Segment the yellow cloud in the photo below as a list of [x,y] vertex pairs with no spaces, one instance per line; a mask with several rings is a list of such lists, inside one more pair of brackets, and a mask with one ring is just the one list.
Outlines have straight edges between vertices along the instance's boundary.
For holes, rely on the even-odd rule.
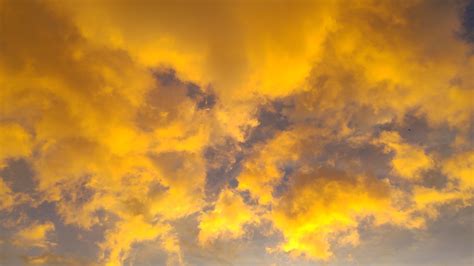
[[[27,157],[35,173],[34,179],[38,181],[37,191],[39,199],[56,202],[58,213],[65,223],[87,228],[100,224],[107,224],[107,239],[101,246],[111,252],[104,260],[120,264],[133,242],[154,239],[167,232],[155,227],[154,219],[171,220],[180,218],[199,211],[203,204],[205,166],[200,154],[208,139],[208,122],[203,119],[204,112],[199,112],[195,103],[187,97],[185,88],[175,88],[157,82],[149,69],[133,59],[127,51],[106,47],[85,38],[70,19],[52,3],[2,1],[2,18],[7,27],[1,27],[1,33],[7,45],[0,50],[0,81],[3,89],[1,95],[2,108],[1,113],[2,121],[14,121],[19,123],[3,123],[0,135],[2,146],[0,159]],[[164,113],[169,114],[165,120],[150,120],[148,126],[151,130],[142,129],[139,124],[142,109],[152,118]],[[1,191],[6,208],[12,207],[13,193],[2,181]],[[129,230],[135,229],[134,224],[143,227],[144,231],[133,233],[128,237],[122,236],[124,227]],[[168,238],[163,248],[170,251],[179,247]],[[176,208],[169,208],[169,202],[179,202]],[[107,213],[103,218],[98,215],[99,210]],[[121,237],[121,244],[110,243]],[[119,219],[115,226],[111,217]],[[164,97],[159,102],[155,97]],[[32,149],[37,153],[32,157]],[[175,94],[178,89],[183,93]],[[154,187],[163,188],[154,191]]]
[[443,164],[443,172],[452,180],[457,180],[459,183],[459,188],[464,191],[471,192],[474,187],[474,151],[465,151],[457,154],[447,160]]
[[359,242],[357,230],[359,223],[363,220],[370,217],[374,218],[377,224],[388,223],[405,223],[404,218],[408,218],[393,204],[390,185],[386,182],[361,176],[352,177],[340,172],[322,169],[292,176],[292,185],[279,199],[269,214],[269,218],[273,223],[276,229],[282,232],[284,237],[284,242],[279,245],[278,249],[289,253],[293,256],[304,256],[311,259],[328,260],[333,256],[331,244],[336,242],[348,245],[357,245]]
[[33,247],[46,248],[54,244],[48,240],[48,235],[55,230],[54,224],[50,222],[46,222],[44,223],[34,223],[24,228],[17,232],[14,236],[13,243],[18,246],[23,247]]
[[198,238],[201,245],[206,245],[218,239],[234,239],[242,237],[245,233],[244,228],[245,225],[258,223],[259,219],[253,208],[245,203],[239,194],[234,191],[229,189],[225,189],[220,193],[219,197],[214,206],[214,209],[208,212],[203,213],[200,218],[199,228],[200,230]]
[[0,123],[0,169],[5,167],[5,159],[13,158],[27,157],[31,154],[32,150],[32,142],[31,137],[21,126],[17,124],[7,123]]
[[18,195],[15,194],[8,185],[4,182],[2,178],[0,176],[0,210],[7,210],[14,206],[14,205],[18,204]]
[[[440,205],[462,199],[467,206],[472,196],[473,157],[470,138],[474,91],[472,46],[454,36],[459,24],[457,6],[448,1],[441,3],[430,1],[253,1],[170,2],[130,1],[19,1],[3,0],[0,7],[2,17],[0,55],[0,168],[6,168],[9,159],[24,158],[32,168],[36,186],[31,196],[39,202],[52,202],[63,223],[87,229],[100,225],[105,227],[105,239],[100,243],[102,262],[111,265],[122,265],[136,242],[158,241],[163,250],[170,254],[169,264],[185,263],[173,222],[199,213],[199,244],[205,244],[220,239],[238,239],[245,235],[245,226],[267,219],[284,238],[273,250],[288,252],[291,256],[327,260],[334,255],[336,245],[356,245],[361,241],[357,229],[363,219],[372,219],[374,226],[388,224],[414,229],[424,227],[427,217],[436,218]],[[427,118],[428,131],[445,124],[457,134],[450,158],[437,160],[437,152],[429,153],[423,147],[406,143],[395,131],[383,132],[374,140],[374,130],[387,123],[397,124],[407,113]],[[372,178],[367,169],[352,173],[354,163],[338,164],[339,154],[330,149],[331,144],[370,146],[376,143],[392,154],[391,163],[394,174],[412,182],[401,188],[391,180]],[[215,203],[206,202],[206,178],[211,163],[206,156],[207,147],[216,147],[228,141],[239,147],[237,186],[236,190],[224,189]],[[289,129],[269,134],[256,144],[247,136],[266,121],[258,117],[261,106],[281,101],[288,104],[280,113],[288,119]],[[39,247],[49,247],[48,234],[55,229],[52,223],[37,223],[19,230],[15,236],[18,243]],[[0,211],[14,211],[16,206],[27,202],[27,197],[13,190],[0,178]],[[423,171],[439,168],[449,178],[447,188],[437,189],[423,186],[421,178]],[[211,108],[201,108],[189,94],[190,81],[205,93],[213,93],[217,102]],[[252,201],[246,204],[240,194],[248,192]],[[32,261],[47,262],[50,258],[40,256]],[[328,165],[342,171],[320,169]],[[203,211],[211,203],[215,209]]]
[[455,201],[461,199],[460,193],[456,191],[444,190],[438,190],[433,188],[429,188],[417,186],[413,190],[413,199],[415,203],[415,210],[427,213],[430,217],[435,218],[439,215],[438,206]]
[[130,217],[126,220],[118,223],[113,231],[109,231],[106,235],[105,241],[101,245],[101,247],[105,253],[102,254],[105,260],[105,265],[111,266],[122,265],[124,260],[128,257],[132,244],[143,241],[150,241],[162,236],[166,236],[170,238],[165,238],[164,247],[169,251],[177,252],[176,246],[170,244],[170,240],[171,226],[164,224],[150,224],[149,222],[145,221],[143,216],[138,215],[136,216]]
[[414,180],[419,179],[422,171],[427,170],[433,167],[434,163],[432,158],[424,152],[422,148],[411,145],[403,142],[397,132],[383,132],[377,142],[384,145],[387,152],[394,151],[395,154],[391,162],[394,172],[404,178]]
[[[335,6],[335,2],[326,2],[287,5],[288,3],[276,1],[269,5],[262,2],[249,3],[241,2],[231,4],[226,2],[200,3],[196,2],[183,5],[176,3],[144,2],[140,4],[124,1],[116,4],[111,9],[107,1],[98,1],[78,6],[73,3],[54,3],[59,6],[72,9],[76,23],[86,38],[114,47],[119,47],[127,50],[139,60],[147,65],[167,64],[178,70],[181,77],[201,82],[212,82],[218,89],[232,93],[229,89],[238,90],[246,95],[256,89],[265,94],[278,95],[285,95],[290,91],[295,90],[306,77],[313,61],[317,57],[326,33],[333,23],[330,13]],[[286,65],[286,70],[277,66]]]
[[237,178],[239,183],[238,189],[244,191],[249,191],[253,197],[257,198],[260,204],[267,204],[271,202],[273,197],[272,195],[274,188],[283,177],[284,173],[284,164],[292,161],[296,161],[299,157],[297,142],[298,135],[294,132],[289,131],[281,133],[267,143],[256,148],[255,154],[246,161],[244,162],[243,169]]
[[88,260],[84,260],[73,257],[64,256],[58,255],[50,252],[46,252],[40,255],[28,256],[24,257],[25,262],[29,265],[58,265],[83,266],[87,265],[88,266],[97,266],[98,264],[91,262]]

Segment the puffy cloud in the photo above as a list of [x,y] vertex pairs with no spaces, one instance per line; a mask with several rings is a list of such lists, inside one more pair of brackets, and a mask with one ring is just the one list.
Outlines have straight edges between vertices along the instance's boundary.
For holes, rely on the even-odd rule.
[[105,265],[122,265],[124,261],[128,256],[130,250],[133,244],[142,241],[150,241],[162,236],[164,239],[162,244],[165,249],[170,252],[179,252],[179,248],[177,247],[171,231],[171,226],[164,224],[153,224],[145,220],[143,216],[137,215],[118,223],[113,231],[108,232],[105,237],[105,241],[100,245],[104,251],[103,256],[105,260]]
[[422,171],[430,169],[434,164],[433,159],[426,154],[422,148],[413,146],[409,144],[403,143],[398,133],[394,132],[383,132],[377,142],[381,143],[386,146],[385,150],[388,152],[394,151],[395,153],[394,157],[391,162],[395,174],[397,174],[404,178],[415,180],[420,178]]
[[206,245],[219,238],[226,239],[233,239],[242,237],[245,232],[243,226],[250,224],[255,224],[259,222],[259,218],[252,207],[247,205],[239,194],[229,189],[224,189],[220,194],[215,204],[214,209],[201,215],[199,226],[200,231],[199,234],[199,241],[201,245]]
[[[2,146],[1,160],[11,158],[26,157],[33,168],[38,185],[35,189],[35,198],[40,202],[54,202],[58,213],[65,223],[87,229],[100,225],[106,226],[106,240],[100,245],[104,251],[109,251],[103,260],[118,264],[122,263],[131,245],[138,241],[154,239],[168,232],[156,226],[157,220],[176,219],[199,211],[203,203],[204,177],[204,164],[199,154],[207,140],[207,127],[202,118],[206,111],[199,110],[183,88],[160,83],[150,70],[131,58],[126,51],[104,47],[85,39],[73,23],[62,12],[46,2],[6,1],[2,3],[2,31],[3,40],[1,55],[0,80],[2,84],[2,120],[16,122],[2,124],[1,136]],[[13,192],[2,182],[2,198],[6,198],[1,209],[11,207],[15,198]],[[153,119],[146,122],[152,130],[145,130],[139,126],[144,113]],[[143,231],[132,233],[128,238],[123,232],[137,227],[143,227]],[[168,250],[176,249],[176,245],[166,239],[164,248]],[[30,233],[47,232],[49,228],[38,227]],[[179,207],[171,208],[165,206],[170,202],[179,202]],[[30,230],[16,237],[25,240]],[[153,117],[167,117],[159,121]],[[177,89],[185,92],[178,94]]]
[[251,157],[250,155],[243,164],[243,168],[238,177],[238,190],[249,191],[252,196],[258,199],[260,204],[266,204],[272,202],[274,187],[278,184],[284,173],[285,164],[298,160],[299,154],[297,150],[297,137],[298,135],[293,132],[283,132],[268,142],[257,146],[256,151]]
[[323,169],[319,171],[310,172],[294,176],[292,180],[292,186],[281,197],[270,215],[275,227],[283,233],[285,240],[278,248],[295,256],[303,255],[312,258],[327,260],[332,256],[330,241],[337,240],[344,244],[357,245],[359,241],[357,230],[360,221],[370,216],[375,216],[375,219],[386,222],[392,209],[390,199],[390,189],[387,183],[362,177],[350,177],[345,174]]
[[54,231],[55,227],[53,223],[49,222],[45,222],[43,223],[34,223],[22,229],[15,234],[14,244],[21,247],[30,247],[47,248],[55,243],[48,241],[48,234]]
[[24,203],[28,198],[25,194],[17,193],[14,192],[4,181],[0,176],[0,211],[5,210],[9,210],[16,205],[18,205]]
[[[249,192],[264,209],[262,217],[272,223],[275,231],[282,234],[283,240],[274,247],[269,246],[267,251],[274,252],[283,251],[295,258],[302,256],[310,259],[327,260],[332,259],[334,247],[345,246],[354,246],[359,244],[359,227],[363,225],[376,227],[386,225],[410,229],[423,228],[430,213],[434,209],[431,202],[427,205],[418,201],[423,197],[419,191],[414,192],[416,198],[412,198],[412,194],[396,185],[396,180],[392,181],[388,178],[378,179],[374,177],[365,168],[344,166],[337,162],[337,151],[332,151],[333,155],[328,158],[326,152],[332,152],[326,148],[340,138],[324,130],[311,130],[302,125],[278,134],[268,141],[255,145],[255,148],[242,164],[243,168],[237,178],[239,190]],[[390,140],[392,145],[405,145],[404,148],[418,150],[410,145],[403,143],[399,135],[393,132],[383,132],[379,139]],[[435,191],[445,198],[439,198],[438,205],[450,202],[452,198],[447,191]],[[361,139],[355,138],[355,142],[349,141],[347,150],[357,148]],[[421,149],[421,154],[425,156]]]
[[443,164],[443,170],[448,176],[451,179],[458,182],[458,186],[465,191],[472,191],[474,185],[473,181],[474,169],[474,151],[467,151],[465,152],[461,152],[457,154],[451,158],[447,159]]
[[440,215],[439,214],[438,206],[447,204],[457,200],[461,199],[461,194],[455,191],[449,190],[440,190],[418,186],[413,187],[413,200],[415,204],[414,208],[416,212],[417,211],[425,213],[430,217],[435,218]]
[[[169,265],[187,264],[183,246],[183,234],[175,224],[184,219],[194,220],[197,238],[192,240],[203,251],[212,242],[244,239],[249,228],[264,232],[261,237],[274,241],[268,250],[287,253],[297,261],[301,255],[313,260],[334,258],[339,247],[353,247],[363,242],[359,228],[366,225],[375,230],[382,224],[416,231],[441,215],[441,206],[470,206],[472,202],[472,126],[474,89],[472,44],[455,34],[469,23],[458,15],[467,3],[426,1],[302,1],[212,2],[88,1],[4,1],[0,5],[2,20],[0,27],[0,168],[6,168],[12,160],[21,158],[32,168],[33,180],[28,195],[15,190],[11,180],[0,179],[0,213],[55,217],[54,224],[35,222],[24,228],[18,222],[13,238],[34,247],[53,247],[48,240],[48,233],[64,230],[88,232],[101,229],[104,237],[91,240],[99,248],[98,264],[123,265],[140,242],[156,243],[167,255]],[[399,130],[406,114],[426,118],[428,132],[447,127],[456,141],[445,143],[436,138],[430,145],[410,142]],[[261,109],[277,102],[283,106],[277,111],[285,120],[285,127],[272,126],[261,113]],[[47,255],[27,254],[30,263],[69,263],[69,258]],[[446,184],[434,187],[425,182],[434,171],[446,176]],[[211,148],[219,151],[223,166],[206,155]],[[209,187],[224,187],[216,200],[205,189]],[[37,214],[39,207],[54,206],[54,213]],[[211,172],[215,164],[227,170]]]
[[472,177],[474,173],[472,163],[472,152],[468,151],[469,152],[461,152],[452,157],[445,160],[441,163],[442,170],[447,176],[448,180],[447,184],[444,188],[440,189],[415,186],[413,190],[413,198],[416,210],[427,213],[430,217],[436,217],[440,215],[439,206],[450,203],[457,207],[469,206],[472,205],[472,199],[473,195],[472,190]]

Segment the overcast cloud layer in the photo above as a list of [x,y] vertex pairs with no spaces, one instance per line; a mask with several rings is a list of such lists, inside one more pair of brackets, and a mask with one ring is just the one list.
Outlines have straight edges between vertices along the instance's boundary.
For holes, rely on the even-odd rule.
[[0,265],[430,265],[474,265],[473,193],[474,189],[474,1],[430,0],[216,1],[0,0]]

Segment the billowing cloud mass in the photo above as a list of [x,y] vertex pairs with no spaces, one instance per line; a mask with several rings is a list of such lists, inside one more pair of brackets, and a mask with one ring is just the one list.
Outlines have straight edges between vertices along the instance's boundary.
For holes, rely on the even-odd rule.
[[473,262],[474,118],[474,2],[468,0],[362,1],[112,1],[0,0],[0,251],[0,265],[406,265],[423,262],[432,265],[469,265]]

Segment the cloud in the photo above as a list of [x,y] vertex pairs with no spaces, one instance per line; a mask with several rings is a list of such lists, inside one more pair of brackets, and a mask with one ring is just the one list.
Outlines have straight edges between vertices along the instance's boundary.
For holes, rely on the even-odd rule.
[[105,241],[100,245],[104,252],[102,256],[105,260],[105,265],[122,265],[125,259],[127,258],[131,248],[134,243],[153,240],[161,236],[163,236],[162,245],[165,250],[169,252],[177,252],[179,256],[180,251],[173,238],[170,226],[165,224],[153,224],[145,220],[143,216],[137,215],[118,223],[113,231],[109,231],[105,237]]
[[357,228],[360,221],[370,216],[375,216],[375,219],[387,220],[386,215],[390,216],[390,203],[389,186],[384,182],[372,180],[362,177],[349,177],[342,173],[322,169],[318,171],[294,176],[291,188],[284,194],[270,214],[276,228],[283,233],[285,240],[278,248],[295,256],[303,255],[309,258],[328,260],[332,255],[330,244],[334,239],[344,244],[357,245],[359,241]]
[[0,152],[0,168],[6,167],[4,160],[24,157],[28,157],[31,153],[32,145],[31,140],[31,136],[19,125],[10,123],[0,124],[0,139],[2,148]]
[[0,178],[0,199],[1,201],[0,206],[0,210],[9,210],[16,205],[23,203],[27,199],[26,195],[18,193],[16,193],[5,183],[1,177]]
[[459,188],[465,191],[469,191],[473,189],[474,184],[472,179],[472,175],[474,171],[474,154],[471,150],[466,152],[461,152],[450,158],[445,161],[443,165],[443,170],[453,181],[457,181]]
[[474,41],[474,3],[471,1],[469,1],[464,10],[462,21],[463,29],[462,28],[463,37],[469,42],[473,43]]
[[[65,223],[87,229],[100,224],[107,225],[105,242],[100,246],[110,251],[110,258],[104,256],[104,260],[119,264],[126,258],[119,253],[126,252],[135,241],[154,239],[167,232],[155,227],[155,218],[164,221],[179,218],[201,210],[204,185],[204,165],[198,155],[207,139],[206,126],[199,117],[205,115],[185,93],[177,94],[176,87],[158,83],[149,70],[132,59],[126,51],[106,48],[86,40],[71,21],[61,12],[48,3],[7,1],[2,4],[3,21],[8,27],[2,27],[3,45],[1,51],[1,59],[2,103],[2,164],[4,159],[26,157],[33,168],[38,185],[35,189],[35,200],[55,202],[57,211]],[[137,123],[141,109],[150,117],[168,116],[164,120],[147,121],[152,127],[151,131],[141,129]],[[106,242],[121,237],[124,228],[132,228],[137,223],[145,229],[141,234],[120,240],[120,244]],[[15,194],[2,182],[2,198],[8,199],[6,208],[11,207]],[[180,202],[179,208],[169,208],[164,205],[171,201]],[[153,185],[165,187],[163,191],[152,191]],[[166,240],[165,249],[171,249],[171,242]],[[17,237],[22,239],[27,236],[22,234]],[[42,43],[38,47],[32,43]]]
[[386,146],[386,151],[389,152],[394,151],[395,155],[391,162],[394,172],[404,178],[415,180],[420,178],[421,172],[430,169],[434,164],[433,159],[428,156],[421,147],[415,147],[408,144],[402,142],[398,133],[392,132],[383,132],[379,138],[378,142]]
[[73,266],[80,265],[86,265],[91,266],[96,264],[88,262],[84,260],[78,259],[71,257],[66,257],[57,255],[53,253],[43,253],[43,254],[36,256],[30,256],[24,257],[24,260],[27,265],[75,265]]
[[203,213],[200,218],[199,228],[200,230],[198,238],[200,244],[205,245],[209,244],[217,239],[232,239],[241,238],[245,233],[244,226],[250,224],[257,224],[259,219],[253,208],[245,203],[238,193],[228,189],[226,189],[221,191],[220,195],[216,202],[213,210]]
[[35,223],[31,224],[17,232],[14,239],[14,245],[26,248],[27,247],[36,247],[45,249],[55,244],[47,239],[50,232],[54,232],[55,227],[53,223],[49,222],[45,222],[43,223]]
[[249,191],[251,195],[257,199],[260,204],[266,204],[271,202],[274,188],[279,182],[284,173],[284,169],[285,163],[298,160],[299,155],[296,149],[297,142],[296,138],[297,134],[291,134],[295,132],[283,132],[271,140],[267,143],[259,145],[255,150],[256,151],[252,156],[248,156],[246,161],[243,164],[243,168],[238,177],[238,189],[244,191]]
[[[101,237],[86,242],[97,246],[98,264],[122,265],[142,241],[156,245],[165,252],[170,265],[187,264],[184,245],[196,245],[197,250],[209,252],[214,242],[266,241],[271,258],[287,255],[298,264],[302,256],[314,261],[336,259],[340,247],[352,248],[363,243],[360,227],[364,226],[376,230],[382,226],[392,226],[402,230],[424,230],[448,208],[455,209],[472,205],[472,126],[474,89],[472,45],[456,33],[468,30],[470,3],[423,1],[315,1],[199,2],[89,1],[79,4],[74,1],[6,1],[1,2],[0,49],[0,168],[7,169],[14,160],[21,159],[32,171],[31,187],[21,191],[12,184],[14,177],[0,179],[0,215],[27,215],[28,225],[9,219],[15,243],[43,249],[56,249],[49,237],[54,232],[64,242],[84,241],[69,235],[100,231]],[[420,132],[401,133],[407,115],[426,120],[425,130],[429,140],[415,143],[414,139],[423,139]],[[69,263],[64,255],[38,255],[23,251],[31,263]],[[183,220],[194,220],[197,239],[181,241],[188,232],[175,225]],[[430,186],[426,180],[440,176],[447,180],[441,186]],[[53,206],[54,214],[38,213],[42,204]],[[255,238],[246,238],[252,229],[262,234]]]

